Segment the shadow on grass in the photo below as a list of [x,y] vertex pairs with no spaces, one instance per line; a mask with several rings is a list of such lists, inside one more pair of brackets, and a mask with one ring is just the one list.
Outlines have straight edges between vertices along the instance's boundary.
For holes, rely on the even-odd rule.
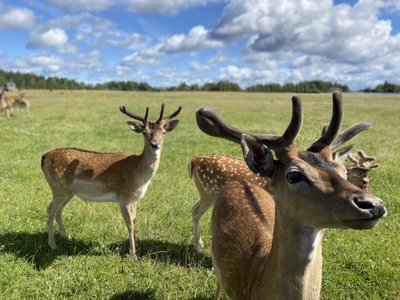
[[[103,255],[116,254],[124,257],[129,255],[129,242],[126,240],[104,247],[96,243],[88,243],[81,240],[74,239],[66,240],[56,234],[56,240],[58,248],[54,250],[49,249],[47,242],[47,232],[36,233],[14,232],[0,234],[0,252],[9,253],[17,257],[24,259],[38,270],[44,269],[51,265],[59,256],[74,256],[85,255],[98,256]],[[179,244],[163,241],[145,239],[137,241],[137,254],[139,258],[149,258],[157,262],[170,263],[186,267],[195,267],[212,268],[212,263],[210,257],[205,255],[197,254],[191,245]]]
[[142,292],[134,291],[128,291],[121,293],[116,294],[112,296],[109,300],[149,300],[156,299],[153,290],[149,290],[151,291]]
[[[157,262],[173,263],[174,264],[185,267],[195,267],[212,268],[212,263],[211,259],[209,256],[201,254],[197,254],[192,245],[180,244],[163,241],[147,239],[137,239],[136,242],[137,254],[139,259],[145,258],[149,258]],[[114,243],[109,246],[109,249],[113,252],[119,252],[120,256],[125,256],[129,251],[129,244],[127,240],[118,243]]]
[[80,240],[73,239],[67,240],[63,239],[56,235],[56,240],[58,247],[56,250],[51,250],[47,244],[47,232],[37,233],[11,232],[9,233],[0,234],[0,252],[9,253],[24,259],[29,263],[33,264],[35,269],[39,270],[47,268],[57,257],[62,256],[91,255],[101,255],[101,253],[96,253],[93,249],[98,245],[94,244],[89,244]]

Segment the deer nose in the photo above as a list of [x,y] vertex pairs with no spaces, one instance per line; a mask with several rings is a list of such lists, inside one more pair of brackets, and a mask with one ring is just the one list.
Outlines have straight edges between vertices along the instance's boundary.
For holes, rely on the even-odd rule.
[[382,200],[378,198],[373,200],[366,196],[360,195],[353,195],[352,199],[355,205],[362,210],[367,211],[372,214],[373,218],[381,218],[386,216],[387,215],[387,211]]
[[159,149],[160,145],[160,143],[156,141],[150,141],[150,143],[151,147],[155,149]]

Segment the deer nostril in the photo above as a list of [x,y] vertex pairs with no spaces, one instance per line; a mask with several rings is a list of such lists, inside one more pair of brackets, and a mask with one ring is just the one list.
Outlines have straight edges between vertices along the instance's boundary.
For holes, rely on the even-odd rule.
[[367,200],[365,200],[362,198],[355,196],[353,198],[354,203],[358,206],[356,207],[358,207],[362,209],[372,209],[376,206],[373,203]]
[[154,148],[158,149],[159,147],[159,143],[157,142],[150,142],[150,145]]

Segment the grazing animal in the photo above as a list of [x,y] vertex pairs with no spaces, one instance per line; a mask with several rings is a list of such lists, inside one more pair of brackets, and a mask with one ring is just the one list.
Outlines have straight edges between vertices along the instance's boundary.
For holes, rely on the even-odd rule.
[[0,112],[4,112],[8,119],[9,117],[10,119],[10,114],[13,108],[14,103],[15,99],[14,96],[12,96],[6,95],[6,93],[5,89],[2,89],[2,91],[0,94]]
[[[305,151],[301,151],[296,147],[295,139],[301,128],[303,116],[301,102],[297,96],[292,99],[293,108],[292,119],[282,136],[247,134],[238,130],[233,134],[241,136],[241,145],[245,162],[252,171],[270,182],[271,192],[245,180],[231,181],[224,186],[214,206],[212,217],[212,260],[218,283],[217,299],[221,288],[231,299],[319,299],[322,277],[322,239],[325,228],[340,228],[369,229],[374,227],[387,212],[381,199],[357,187],[339,175],[334,167],[331,148],[336,138],[342,122],[342,101],[340,93],[334,93],[332,120],[326,132]],[[228,124],[219,124],[205,117],[206,122],[214,123],[214,135],[230,139],[232,135],[221,129]]]
[[21,92],[20,92],[18,96],[18,97],[15,98],[15,102],[13,103],[13,107],[16,108],[21,111],[29,112],[30,104],[30,102],[25,98],[25,94]]
[[[269,181],[264,178],[253,173],[247,166],[243,159],[240,159],[218,154],[212,154],[210,155],[204,155],[193,158],[189,163],[189,175],[193,180],[199,193],[200,197],[199,201],[192,207],[192,221],[193,243],[196,252],[201,253],[204,244],[201,237],[201,233],[199,224],[202,217],[214,204],[223,186],[229,181],[242,179],[260,186],[271,193],[271,185]],[[338,150],[333,153],[334,167],[341,176],[345,178],[348,173],[347,180],[354,183],[361,188],[366,188],[362,185],[360,180],[352,180],[351,176],[356,176],[356,172],[346,170],[343,165],[344,161],[349,154],[353,146],[351,145]],[[212,110],[206,108],[198,111],[196,117],[199,126],[203,132],[212,134],[214,127],[210,127],[206,121],[205,117],[216,120],[220,123],[226,124],[222,118]],[[369,128],[370,124],[364,122],[352,126],[338,135],[332,147],[336,148],[343,144],[362,131]],[[229,136],[229,140],[240,144],[240,135],[231,133],[236,130],[233,128],[229,128],[225,126],[223,130],[230,132]],[[327,127],[326,125],[322,133],[326,131]]]
[[120,111],[126,115],[141,122],[127,122],[130,129],[137,133],[142,133],[144,137],[144,148],[142,154],[138,155],[130,153],[103,153],[73,148],[63,148],[50,151],[42,156],[42,170],[51,189],[53,196],[47,210],[48,244],[51,249],[57,248],[54,238],[53,222],[55,217],[58,224],[61,236],[65,238],[69,237],[65,229],[62,218],[62,210],[74,195],[84,199],[98,202],[111,201],[118,203],[129,234],[130,254],[136,258],[136,253],[134,233],[137,207],[137,200],[143,198],[151,181],[159,166],[165,134],[172,131],[178,124],[179,120],[171,120],[181,112],[181,106],[171,115],[164,116],[164,104],[162,104],[159,117],[155,123],[148,121],[148,107],[144,117],[128,112],[124,106],[120,107]]

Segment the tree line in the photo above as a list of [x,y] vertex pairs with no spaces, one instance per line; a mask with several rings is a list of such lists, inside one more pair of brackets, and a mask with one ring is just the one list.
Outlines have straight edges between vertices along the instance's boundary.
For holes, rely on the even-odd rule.
[[382,84],[378,85],[374,88],[368,88],[362,91],[366,92],[370,92],[387,93],[400,93],[400,85],[398,84],[396,84],[390,83],[386,81]]
[[[334,89],[340,89],[344,92],[351,91],[347,85],[318,80],[295,83],[287,83],[283,84],[275,83],[256,84],[243,89],[236,83],[228,81],[210,82],[202,85],[196,84],[189,85],[183,82],[177,86],[165,87],[167,88],[154,87],[145,82],[125,81],[109,81],[92,85],[70,79],[58,77],[46,77],[30,73],[10,72],[0,70],[0,85],[9,82],[14,82],[19,89],[45,89],[80,90],[84,89],[105,90],[138,91],[159,91],[163,90],[170,91],[232,91],[237,92],[241,91],[256,92],[283,92],[306,93],[312,93],[329,92]],[[389,92],[400,93],[400,85],[385,82],[384,84],[379,85],[374,88],[368,88],[361,91],[365,92]]]

